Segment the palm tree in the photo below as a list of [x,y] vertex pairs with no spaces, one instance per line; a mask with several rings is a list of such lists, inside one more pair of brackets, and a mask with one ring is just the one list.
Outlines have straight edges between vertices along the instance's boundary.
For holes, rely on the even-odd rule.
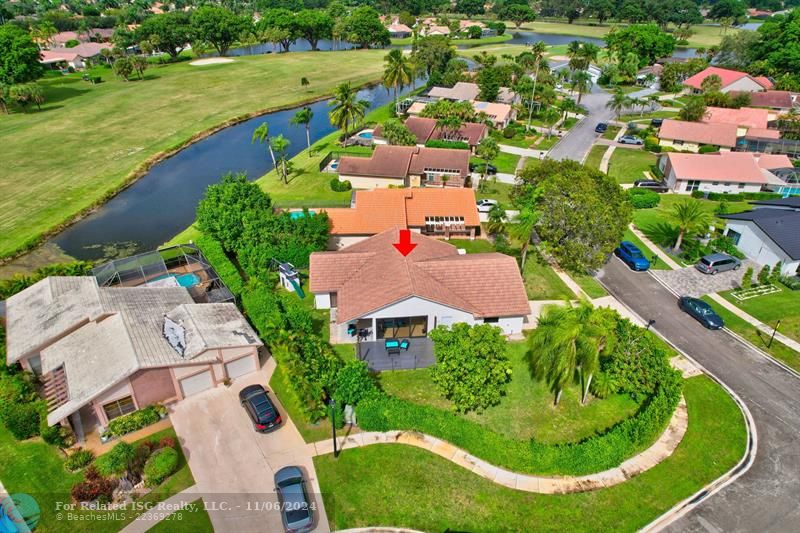
[[484,164],[478,186],[480,190],[483,186],[486,173],[488,169],[489,162],[497,157],[499,153],[499,148],[497,143],[493,137],[486,136],[479,144],[476,150],[476,156],[484,160]]
[[618,120],[622,112],[629,104],[630,100],[627,96],[623,91],[618,89],[619,90],[615,91],[612,97],[606,104],[606,108],[613,110]]
[[597,62],[598,57],[601,50],[600,47],[592,43],[584,42],[581,47],[579,54],[579,56],[583,62],[584,66],[583,68],[586,69],[593,63]]
[[553,306],[545,308],[539,317],[537,326],[530,338],[527,355],[529,359],[533,375],[538,379],[546,382],[555,396],[554,405],[558,405],[564,387],[572,381],[578,364],[576,350],[565,349],[567,344],[566,339],[569,332],[564,327],[569,317],[570,307]]
[[269,126],[267,122],[263,122],[255,129],[251,137],[251,144],[258,142],[264,144],[266,144],[273,163],[273,168],[276,168],[276,161],[269,135]]
[[491,235],[501,234],[505,231],[506,213],[504,208],[499,204],[493,205],[488,214],[487,230]]
[[574,40],[567,44],[566,56],[569,58],[569,68],[575,70],[580,63],[580,59],[579,55],[581,50],[581,41]]
[[656,110],[660,104],[660,100],[659,96],[655,94],[651,94],[646,97],[646,101],[647,101],[651,112],[652,112]]
[[333,108],[329,113],[329,117],[331,124],[343,131],[343,135],[346,136],[350,127],[354,124],[358,123],[364,117],[369,106],[369,102],[357,99],[357,92],[354,90],[349,82],[344,82],[337,87],[331,100],[328,105]]
[[394,92],[395,107],[397,103],[398,91],[407,85],[410,85],[413,78],[413,72],[409,60],[400,49],[393,49],[384,57],[385,67],[383,77],[383,83],[387,88],[392,88]]
[[590,90],[593,84],[591,76],[586,70],[577,70],[572,75],[570,83],[573,91],[578,93],[577,103],[580,104],[582,97],[582,95]]
[[707,228],[710,222],[710,214],[703,209],[703,205],[697,199],[688,199],[674,205],[670,217],[677,223],[679,230],[679,234],[675,246],[675,250],[680,250],[684,237],[687,232],[696,232]]
[[287,152],[291,142],[281,134],[271,140],[270,144],[271,148],[278,154],[278,161],[280,164],[277,169],[281,178],[281,180],[284,184],[288,184]]
[[311,148],[310,137],[310,124],[312,119],[314,115],[312,111],[308,106],[297,112],[295,114],[290,120],[290,124],[295,125],[304,125],[306,130],[307,146],[309,150]]
[[522,208],[513,225],[509,229],[512,237],[522,241],[520,270],[524,271],[528,251],[531,242],[538,240],[536,228],[540,215],[532,206],[527,206]]
[[463,120],[458,116],[451,115],[442,117],[437,120],[436,125],[442,130],[443,134],[442,136],[443,140],[452,140],[455,135],[463,125]]
[[529,103],[528,116],[528,123],[526,131],[530,129],[532,117],[534,100],[536,91],[536,87],[539,75],[539,71],[547,49],[547,45],[541,40],[531,44],[531,54],[534,60],[534,65],[533,84]]

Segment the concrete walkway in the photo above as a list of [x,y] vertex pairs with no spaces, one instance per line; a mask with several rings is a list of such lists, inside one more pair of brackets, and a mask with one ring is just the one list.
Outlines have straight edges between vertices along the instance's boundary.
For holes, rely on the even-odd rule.
[[498,149],[502,152],[518,155],[524,157],[529,157],[538,159],[542,159],[548,152],[544,150],[529,149],[523,148],[502,144],[498,144]]
[[[584,476],[574,476],[552,477],[530,475],[512,472],[488,463],[445,441],[429,435],[412,431],[364,432],[337,439],[340,453],[346,453],[350,449],[376,444],[404,444],[427,450],[468,470],[485,479],[509,488],[527,492],[545,494],[561,494],[592,491],[613,486],[624,482],[639,474],[652,468],[671,455],[680,443],[688,427],[688,412],[683,396],[667,428],[655,443],[641,453],[624,462],[620,466],[601,472]],[[315,456],[333,453],[332,439],[307,444],[309,449],[308,453]]]
[[[715,292],[707,296],[717,303],[743,320],[754,326],[760,331],[772,337],[773,332],[773,328],[765,324],[747,313]],[[775,340],[800,353],[800,343],[795,340],[784,335],[778,331],[774,336]]]
[[629,229],[649,248],[666,264],[673,269],[680,269],[684,267],[680,265],[675,261],[658,246],[654,243],[632,224],[630,224]]
[[160,502],[144,512],[132,522],[123,528],[119,533],[145,533],[157,523],[165,519],[171,514],[183,509],[193,502],[201,498],[197,485],[194,485]]
[[608,171],[610,160],[613,154],[616,149],[616,145],[610,145],[607,149],[602,158],[600,163],[599,170],[605,173],[608,173]]

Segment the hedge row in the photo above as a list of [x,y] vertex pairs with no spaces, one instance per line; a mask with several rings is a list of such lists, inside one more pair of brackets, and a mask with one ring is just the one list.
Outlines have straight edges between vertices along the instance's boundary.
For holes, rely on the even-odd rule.
[[243,289],[243,281],[238,269],[228,257],[220,242],[208,235],[203,234],[196,239],[196,244],[200,249],[204,256],[210,263],[222,281],[235,296],[239,297]]
[[465,142],[461,141],[452,141],[438,140],[434,139],[426,142],[425,146],[431,148],[459,149],[460,150],[469,150],[470,148],[469,144]]
[[120,416],[108,422],[107,433],[118,437],[136,431],[159,421],[160,417],[156,410],[155,406],[151,405],[126,415]]
[[779,199],[783,197],[783,195],[778,193],[760,192],[725,193],[715,193],[713,192],[707,193],[700,191],[692,191],[692,197],[697,198],[706,198],[717,201],[723,200],[732,201],[761,200]]
[[39,268],[29,275],[17,274],[8,279],[0,280],[0,301],[4,300],[45,278],[51,276],[82,276],[91,274],[92,263],[78,261],[78,262],[49,265]]
[[409,430],[422,432],[445,440],[490,463],[516,472],[547,475],[585,475],[615,467],[654,441],[664,430],[672,416],[680,399],[681,385],[676,381],[665,385],[661,385],[635,415],[617,424],[601,434],[590,437],[580,442],[554,445],[510,439],[476,423],[432,407],[420,405],[393,397],[384,395],[357,405],[358,426],[367,431]]

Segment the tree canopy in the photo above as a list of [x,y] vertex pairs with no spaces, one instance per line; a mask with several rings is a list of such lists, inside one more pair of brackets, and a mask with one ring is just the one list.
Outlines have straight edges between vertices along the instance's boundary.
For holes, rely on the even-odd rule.
[[194,38],[194,34],[189,13],[181,11],[174,11],[147,17],[136,30],[136,36],[139,41],[146,40],[150,42],[155,50],[168,54],[175,59]]
[[361,48],[367,48],[370,46],[386,46],[390,44],[390,35],[388,30],[380,20],[378,13],[372,8],[368,6],[362,6],[353,10],[351,14],[344,20],[345,39],[357,45]]
[[[758,32],[762,38],[752,46],[753,59],[762,63],[761,68],[762,72],[756,72],[775,76],[778,80],[778,86],[791,90],[800,90],[800,9],[795,9],[786,15],[777,15],[768,19],[759,27]],[[786,75],[786,81],[781,80]]]
[[605,40],[609,50],[623,57],[630,53],[634,53],[639,59],[640,68],[654,63],[657,58],[672,56],[677,40],[671,35],[663,31],[656,24],[635,24],[630,26],[613,30],[606,35]]
[[11,85],[30,82],[34,81],[43,75],[44,71],[43,67],[39,61],[40,57],[39,49],[29,34],[17,26],[10,24],[0,25],[0,85]]
[[230,47],[241,35],[253,27],[249,18],[237,15],[224,7],[201,6],[191,14],[191,22],[197,39],[210,43],[218,52],[221,56],[225,56]]

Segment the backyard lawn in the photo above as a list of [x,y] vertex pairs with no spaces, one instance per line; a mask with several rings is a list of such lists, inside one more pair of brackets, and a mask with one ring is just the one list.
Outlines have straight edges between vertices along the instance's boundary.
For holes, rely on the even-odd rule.
[[646,179],[644,172],[650,170],[650,167],[656,164],[656,156],[649,152],[642,150],[621,148],[617,147],[614,151],[609,161],[608,174],[620,184],[632,183],[636,180],[642,179]]
[[745,448],[746,434],[742,415],[730,397],[710,379],[701,376],[686,380],[684,392],[688,406],[690,423],[686,435],[673,455],[650,470],[620,485],[593,492],[564,495],[541,495],[512,490],[479,477],[465,469],[427,451],[398,444],[384,444],[346,450],[335,460],[332,455],[319,456],[314,460],[331,526],[338,529],[384,524],[427,531],[461,531],[488,532],[530,530],[575,531],[633,531],[641,528],[675,504],[693,493],[734,466],[741,458]]
[[513,189],[513,185],[497,181],[497,179],[487,178],[481,190],[476,192],[476,199],[495,199],[504,207],[508,209],[512,207],[511,202],[511,193]]
[[201,498],[190,503],[187,507],[168,516],[147,531],[150,533],[170,533],[175,532],[198,533],[213,533],[214,530],[207,512],[204,507],[204,503]]
[[[565,389],[558,407],[553,407],[553,395],[546,384],[532,378],[526,355],[527,344],[523,341],[508,344],[508,354],[512,364],[512,379],[508,386],[507,394],[498,405],[490,407],[481,413],[455,414],[469,419],[509,438],[526,441],[530,439],[549,444],[576,442],[599,432],[633,415],[639,405],[627,395],[618,394],[603,400],[593,399],[585,406],[580,405],[580,388],[574,385]],[[452,409],[452,403],[441,396],[431,378],[429,369],[383,372],[378,375],[381,386],[387,393],[420,404],[429,405],[446,410]]]
[[769,336],[759,331],[752,325],[743,320],[712,300],[707,296],[703,296],[702,299],[712,306],[715,311],[724,321],[725,327],[746,339],[751,343],[794,369],[800,372],[800,353],[774,339],[769,347]]
[[[499,150],[498,154],[490,163],[496,167],[498,173],[511,174],[515,174],[517,166],[521,157],[518,155],[500,151]],[[484,160],[474,156],[469,159],[472,164],[480,165],[484,163]]]
[[[0,258],[35,242],[43,233],[56,227],[117,189],[151,157],[180,146],[195,135],[233,119],[258,111],[286,106],[330,94],[336,84],[348,80],[358,85],[377,79],[383,71],[383,50],[326,52],[325,58],[336,65],[336,69],[319,69],[319,53],[301,52],[238,57],[230,64],[196,67],[185,62],[166,66],[153,66],[147,70],[144,81],[121,82],[105,67],[98,69],[104,83],[91,85],[81,80],[80,74],[45,78],[41,81],[47,100],[41,112],[15,113],[0,121],[0,144],[3,148],[4,171],[0,180]],[[300,87],[300,77],[306,77],[311,85]],[[294,199],[303,197],[299,190]]]
[[599,169],[602,159],[608,148],[608,146],[604,145],[594,145],[590,150],[585,160],[584,164],[589,167],[595,169]]
[[529,253],[522,273],[527,295],[529,300],[557,300],[574,299],[576,296],[545,261],[537,256],[532,248]]
[[795,340],[800,341],[800,292],[792,290],[780,283],[775,284],[782,291],[740,301],[733,297],[730,290],[720,294],[724,298],[760,321],[770,326],[774,326],[779,319],[781,323],[778,331]]

